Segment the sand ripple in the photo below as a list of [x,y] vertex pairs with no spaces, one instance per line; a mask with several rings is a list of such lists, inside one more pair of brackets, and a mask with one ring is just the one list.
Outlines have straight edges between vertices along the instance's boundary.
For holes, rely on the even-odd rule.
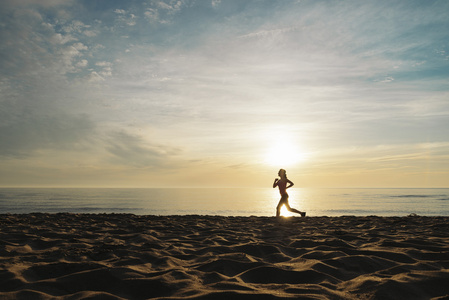
[[242,299],[273,299],[288,298],[317,299],[449,299],[449,218],[443,217],[331,217],[288,218],[192,216],[142,216],[119,214],[27,214],[23,215],[0,215],[0,299]]

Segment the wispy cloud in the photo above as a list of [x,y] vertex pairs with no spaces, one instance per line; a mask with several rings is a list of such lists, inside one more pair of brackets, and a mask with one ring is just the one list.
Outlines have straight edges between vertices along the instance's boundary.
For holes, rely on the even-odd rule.
[[35,154],[39,151],[44,151],[50,149],[57,149],[61,151],[76,148],[82,150],[87,147],[88,143],[94,142],[94,136],[95,126],[91,120],[85,115],[74,116],[63,113],[38,115],[31,112],[7,116],[4,111],[0,114],[2,117],[0,132],[0,156],[4,159],[10,157],[18,158],[23,157],[29,157]]
[[122,131],[123,132],[114,132],[109,135],[106,141],[106,150],[113,155],[112,162],[140,168],[157,167],[167,167],[171,165],[173,157],[175,157],[180,154],[181,150],[170,146],[145,142],[142,138]]

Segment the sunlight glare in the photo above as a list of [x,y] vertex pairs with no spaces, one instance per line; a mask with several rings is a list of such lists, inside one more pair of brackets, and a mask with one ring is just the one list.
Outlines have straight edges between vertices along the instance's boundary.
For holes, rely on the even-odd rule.
[[306,159],[305,154],[293,143],[289,139],[285,138],[278,141],[270,148],[266,154],[265,158],[265,162],[270,165],[280,167],[287,167],[293,165]]
[[282,206],[280,211],[280,215],[284,217],[291,217],[293,214],[287,210],[286,206],[284,206],[286,205]]

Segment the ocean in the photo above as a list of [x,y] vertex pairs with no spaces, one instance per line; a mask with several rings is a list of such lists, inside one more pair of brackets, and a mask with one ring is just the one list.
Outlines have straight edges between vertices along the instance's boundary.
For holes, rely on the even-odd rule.
[[[234,216],[275,216],[275,208],[280,198],[277,189],[265,188],[146,188],[138,189],[104,188],[0,188],[0,214],[10,213],[15,214],[39,212],[44,213],[58,213],[62,212],[79,213],[129,213],[141,215],[211,215]],[[289,192],[290,198],[290,206],[302,211],[306,211],[308,216],[340,216],[344,215],[365,216],[369,215],[386,216],[406,216],[412,214],[427,216],[449,216],[449,189],[324,189],[290,188]],[[289,216],[294,215],[286,211],[282,211],[282,215]]]

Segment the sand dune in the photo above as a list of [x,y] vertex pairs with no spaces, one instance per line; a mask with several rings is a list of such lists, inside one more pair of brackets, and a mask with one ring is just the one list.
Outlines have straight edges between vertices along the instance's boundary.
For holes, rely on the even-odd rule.
[[27,214],[23,215],[0,215],[0,299],[251,299],[278,299],[282,298],[313,299],[449,299],[449,217],[318,217],[296,218],[193,216],[142,216],[118,214]]

